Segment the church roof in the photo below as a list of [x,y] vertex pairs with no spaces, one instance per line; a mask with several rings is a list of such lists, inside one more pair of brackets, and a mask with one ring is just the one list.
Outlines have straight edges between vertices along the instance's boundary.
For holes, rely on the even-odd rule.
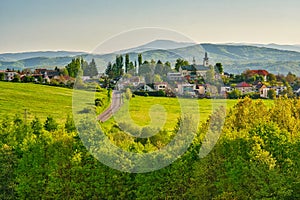
[[209,69],[210,68],[203,66],[205,65],[190,65],[186,66],[182,66],[181,68],[182,70],[193,71],[208,71]]

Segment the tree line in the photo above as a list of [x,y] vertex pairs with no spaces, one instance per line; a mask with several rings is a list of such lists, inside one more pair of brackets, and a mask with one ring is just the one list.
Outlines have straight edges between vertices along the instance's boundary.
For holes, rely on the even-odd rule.
[[[0,199],[291,199],[300,199],[299,173],[300,159],[299,153],[300,143],[300,100],[282,98],[275,100],[273,106],[268,107],[261,100],[256,101],[246,98],[237,103],[226,115],[225,121],[220,139],[216,138],[216,126],[223,121],[222,117],[225,113],[225,109],[221,108],[210,116],[195,133],[195,138],[187,152],[171,165],[160,170],[143,174],[134,174],[117,171],[102,164],[87,151],[75,130],[73,120],[69,117],[64,124],[59,125],[49,117],[43,124],[38,118],[26,123],[19,115],[12,119],[3,117],[0,124]],[[178,130],[178,127],[174,127],[174,132],[170,134],[162,130],[154,137],[137,139],[123,133],[117,124],[106,134],[112,142],[125,150],[139,153],[155,151],[161,148],[171,140]],[[199,150],[202,145],[211,143],[218,140],[212,151],[204,158],[199,158]],[[204,141],[206,134],[212,136]],[[148,130],[142,130],[144,134],[148,134]],[[97,138],[99,136],[95,135],[91,137]]]

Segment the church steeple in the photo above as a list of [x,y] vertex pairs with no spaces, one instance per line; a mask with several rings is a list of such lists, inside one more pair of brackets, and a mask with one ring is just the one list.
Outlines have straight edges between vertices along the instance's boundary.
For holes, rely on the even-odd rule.
[[208,67],[209,65],[209,60],[207,52],[205,52],[205,56],[203,62],[203,66]]

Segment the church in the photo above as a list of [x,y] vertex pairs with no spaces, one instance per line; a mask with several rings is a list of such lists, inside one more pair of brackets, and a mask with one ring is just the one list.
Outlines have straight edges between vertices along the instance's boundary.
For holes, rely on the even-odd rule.
[[185,77],[188,76],[193,79],[193,78],[200,77],[206,78],[206,74],[209,69],[210,63],[209,65],[209,60],[207,52],[205,52],[205,56],[203,60],[203,64],[201,65],[197,65],[194,57],[193,62],[193,64],[192,65],[184,66],[180,67],[179,71],[181,74],[181,75]]

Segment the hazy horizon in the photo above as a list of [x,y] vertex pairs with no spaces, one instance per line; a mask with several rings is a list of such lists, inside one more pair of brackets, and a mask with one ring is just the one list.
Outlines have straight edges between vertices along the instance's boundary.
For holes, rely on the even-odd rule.
[[11,1],[5,0],[0,3],[0,23],[1,27],[0,40],[0,53],[30,52],[39,51],[74,51],[91,52],[101,43],[114,36],[126,31],[144,27],[154,27],[176,31],[199,43],[212,43],[216,44],[233,43],[277,44],[286,45],[300,45],[300,29],[299,25],[300,14],[298,10],[300,2],[296,0],[279,1],[269,0],[237,1],[231,0],[201,1],[189,0],[185,1],[175,0],[171,2],[155,0],[151,1],[141,0],[122,1],[116,0],[109,1],[99,0],[84,1],[80,0],[67,1],[49,0],[40,1],[30,0],[26,1],[18,0]]

